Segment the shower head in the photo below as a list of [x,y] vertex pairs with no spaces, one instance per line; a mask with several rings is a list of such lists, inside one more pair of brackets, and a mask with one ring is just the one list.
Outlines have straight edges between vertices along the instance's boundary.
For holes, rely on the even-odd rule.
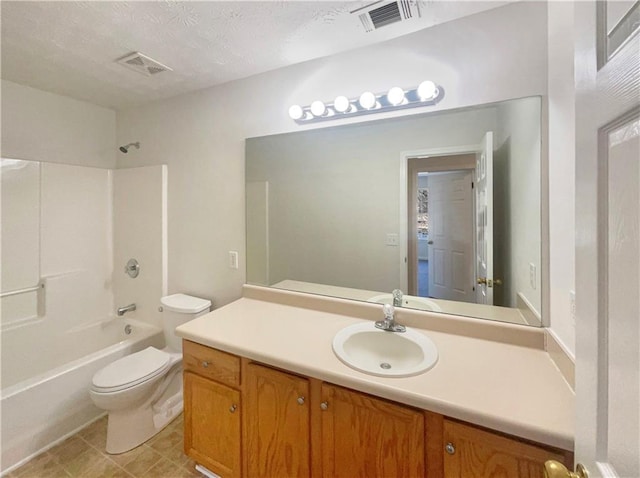
[[140,145],[140,143],[138,142],[133,142],[135,143],[130,143],[124,146],[119,147],[119,149],[121,152],[126,154],[131,146],[133,146],[137,149],[139,149]]

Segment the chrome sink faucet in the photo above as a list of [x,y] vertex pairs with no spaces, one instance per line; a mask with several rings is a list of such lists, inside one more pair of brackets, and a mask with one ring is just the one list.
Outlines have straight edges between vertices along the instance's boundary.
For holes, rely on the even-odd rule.
[[390,304],[386,304],[383,306],[384,320],[375,322],[375,327],[376,327],[385,331],[396,332],[401,333],[406,331],[406,327],[400,324],[396,324],[394,316],[395,312],[394,306]]
[[392,291],[393,301],[393,306],[396,307],[402,307],[403,303],[402,304],[403,298],[403,293],[400,289],[396,289]]
[[126,312],[135,311],[136,309],[136,304],[134,303],[131,304],[123,307],[118,308],[117,311],[117,315],[119,316],[123,316]]

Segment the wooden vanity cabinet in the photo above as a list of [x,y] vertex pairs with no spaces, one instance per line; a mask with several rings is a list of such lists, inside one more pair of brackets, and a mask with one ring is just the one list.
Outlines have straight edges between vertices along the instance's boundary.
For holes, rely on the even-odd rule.
[[333,385],[323,383],[321,387],[322,433],[321,443],[322,453],[322,476],[326,478],[383,477],[425,477],[424,416],[422,411]]
[[572,468],[573,454],[527,443],[476,427],[448,419],[444,419],[443,431],[444,457],[444,478],[539,478],[544,476],[544,462],[548,460],[557,460]]
[[241,476],[241,425],[240,392],[190,372],[184,372],[184,397],[185,407],[184,420],[185,424],[184,445],[186,454],[212,471],[224,477],[236,478]]
[[272,478],[277,477],[309,477],[311,473],[310,468],[310,388],[308,379],[265,367],[249,361],[245,367],[244,382],[244,432],[245,440],[244,453],[247,458],[246,469],[248,477]]
[[313,379],[282,371],[188,341],[183,341],[185,454],[223,478],[253,477],[340,478],[372,477],[431,478],[538,478],[543,476],[543,463],[553,458],[572,467],[572,453],[526,442],[442,416]]
[[237,478],[242,476],[241,444],[242,418],[242,408],[240,387],[240,361],[239,357],[212,349],[192,342],[183,341],[184,429],[184,445],[185,453],[196,461],[222,477]]

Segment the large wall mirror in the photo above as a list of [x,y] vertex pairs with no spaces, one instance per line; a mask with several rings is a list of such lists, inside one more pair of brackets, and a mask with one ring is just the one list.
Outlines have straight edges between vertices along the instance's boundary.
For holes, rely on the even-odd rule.
[[452,110],[246,139],[247,283],[378,303],[392,302],[394,289],[403,291],[402,306],[445,313],[539,326],[542,306],[541,209],[541,98],[531,97],[457,110]]

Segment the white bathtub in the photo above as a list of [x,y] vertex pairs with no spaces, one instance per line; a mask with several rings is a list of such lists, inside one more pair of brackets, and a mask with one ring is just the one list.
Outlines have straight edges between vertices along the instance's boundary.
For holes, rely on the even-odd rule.
[[[150,346],[164,347],[164,337],[161,329],[138,321],[118,318],[101,321],[67,331],[58,338],[52,339],[44,346],[38,347],[36,356],[27,358],[14,354],[2,352],[3,387],[0,393],[2,472],[12,469],[79,429],[104,413],[91,402],[88,392],[92,377],[98,370],[117,359]],[[21,334],[18,329],[3,332],[3,344],[12,343],[11,334]],[[131,334],[125,334],[125,325],[131,325]]]

